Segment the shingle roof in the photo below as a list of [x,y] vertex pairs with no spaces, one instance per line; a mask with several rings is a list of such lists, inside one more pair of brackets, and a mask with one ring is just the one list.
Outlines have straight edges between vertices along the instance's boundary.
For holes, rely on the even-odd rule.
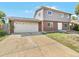
[[32,18],[28,18],[20,17],[6,17],[10,20],[22,20],[31,21],[35,21],[39,22],[40,20]]

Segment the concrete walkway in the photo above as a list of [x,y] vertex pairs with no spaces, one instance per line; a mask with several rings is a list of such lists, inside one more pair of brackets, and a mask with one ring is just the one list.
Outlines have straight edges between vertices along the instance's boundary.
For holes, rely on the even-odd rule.
[[11,35],[7,37],[7,38],[0,42],[0,56],[14,57],[12,56],[17,57],[21,57],[26,56],[24,57],[29,56],[44,56],[42,57],[49,56],[47,57],[52,56],[58,56],[56,57],[60,56],[58,57],[63,56],[71,56],[69,57],[74,56],[79,56],[79,53],[78,53],[67,47],[61,44],[54,40],[49,38],[44,35],[40,35],[30,36],[22,36],[18,34],[19,35]]

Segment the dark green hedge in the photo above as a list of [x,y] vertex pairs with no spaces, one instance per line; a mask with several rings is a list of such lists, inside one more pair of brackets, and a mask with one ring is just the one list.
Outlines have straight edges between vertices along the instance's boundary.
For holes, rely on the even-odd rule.
[[75,27],[74,25],[73,30],[78,31],[79,31],[79,25],[75,24]]
[[5,36],[7,34],[4,30],[0,30],[0,37]]

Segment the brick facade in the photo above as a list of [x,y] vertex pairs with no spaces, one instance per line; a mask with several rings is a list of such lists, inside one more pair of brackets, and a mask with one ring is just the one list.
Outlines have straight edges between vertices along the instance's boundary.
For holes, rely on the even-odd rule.
[[[46,32],[55,32],[58,31],[58,24],[59,22],[56,21],[53,21],[51,22],[52,23],[52,26],[50,27],[48,26],[49,21],[43,21],[43,31],[46,31]],[[69,23],[68,22],[60,22],[60,23],[62,23],[62,30],[69,30]],[[41,29],[42,29],[42,22],[39,23],[39,31],[42,31]],[[65,24],[67,24],[65,25]],[[66,27],[65,27],[66,26]]]

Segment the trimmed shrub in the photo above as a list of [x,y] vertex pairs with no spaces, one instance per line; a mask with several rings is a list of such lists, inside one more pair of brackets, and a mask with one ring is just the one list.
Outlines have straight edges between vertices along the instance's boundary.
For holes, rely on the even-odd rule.
[[5,36],[7,34],[4,30],[0,30],[0,37]]

